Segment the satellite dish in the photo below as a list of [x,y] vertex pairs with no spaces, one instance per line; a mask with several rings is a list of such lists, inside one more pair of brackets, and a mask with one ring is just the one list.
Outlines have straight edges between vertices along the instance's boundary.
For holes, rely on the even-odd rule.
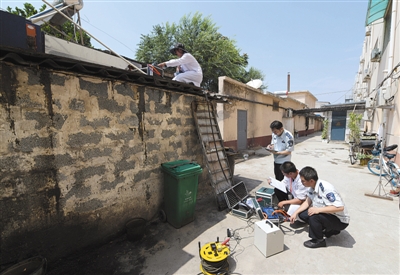
[[245,84],[248,85],[256,89],[260,88],[261,87],[263,83],[261,79],[254,79],[256,80],[252,80]]

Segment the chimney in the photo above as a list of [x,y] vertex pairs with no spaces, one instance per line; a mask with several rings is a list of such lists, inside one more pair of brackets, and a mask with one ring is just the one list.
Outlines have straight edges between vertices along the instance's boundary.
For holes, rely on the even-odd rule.
[[288,72],[287,79],[287,89],[286,94],[287,96],[290,90],[290,72]]

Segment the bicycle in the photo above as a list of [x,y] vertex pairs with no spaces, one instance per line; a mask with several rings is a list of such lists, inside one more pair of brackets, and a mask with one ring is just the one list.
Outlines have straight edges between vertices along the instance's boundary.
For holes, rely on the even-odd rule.
[[358,143],[357,143],[354,141],[350,141],[349,144],[350,144],[349,149],[349,154],[350,162],[352,165],[356,163],[357,159],[357,154],[359,153],[360,149]]
[[[370,152],[376,157],[369,161],[367,165],[370,172],[378,176],[382,176],[387,180],[387,184],[390,182],[393,190],[397,189],[400,185],[400,169],[398,165],[392,160],[397,154],[391,154],[387,152],[394,150],[399,146],[395,144],[385,147],[381,151],[381,142],[378,142],[374,147],[374,149]],[[382,157],[382,168],[380,163]]]

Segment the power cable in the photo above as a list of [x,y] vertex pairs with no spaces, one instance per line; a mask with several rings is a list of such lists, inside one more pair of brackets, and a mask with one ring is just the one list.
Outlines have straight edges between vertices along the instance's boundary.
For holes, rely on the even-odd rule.
[[[384,83],[387,79],[391,78],[393,74],[397,69],[399,66],[400,68],[400,61],[385,78],[372,90],[371,89],[371,93],[370,91],[368,95],[369,97],[373,92],[377,90],[381,87],[382,87]],[[400,75],[399,77],[394,78],[396,79],[399,79]]]
[[347,89],[349,90],[336,91],[332,92],[328,92],[324,93],[314,94],[315,95],[319,95],[330,94],[337,93],[348,92],[352,90],[353,89]]
[[88,21],[82,18],[82,21],[84,21],[91,26],[97,30],[103,33],[112,39],[116,41],[125,47],[133,53],[136,54],[130,47],[123,43],[119,40],[109,34],[98,28],[92,24]]

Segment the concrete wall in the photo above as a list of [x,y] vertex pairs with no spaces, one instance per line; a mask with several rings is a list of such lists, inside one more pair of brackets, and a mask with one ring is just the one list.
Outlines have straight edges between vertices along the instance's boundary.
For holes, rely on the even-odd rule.
[[[353,99],[356,101],[365,100],[367,108],[364,115],[365,121],[365,125],[368,131],[377,133],[380,127],[384,125],[386,130],[386,145],[396,144],[400,144],[400,112],[400,79],[398,75],[400,60],[400,5],[399,1],[391,1],[384,18],[377,20],[366,27],[366,34],[360,58],[359,71],[355,83],[355,87],[353,91]],[[371,58],[371,54],[374,48],[378,48],[381,52],[380,59],[373,61]],[[397,151],[396,163],[400,165],[400,153]],[[385,36],[387,43],[385,46]]]
[[292,92],[288,93],[288,97],[295,99],[307,105],[308,108],[315,108],[317,100],[317,98],[308,91],[294,91],[296,92]]
[[[271,136],[270,123],[275,120],[283,121],[284,126],[294,134],[294,129],[301,133],[306,133],[305,116],[287,117],[286,109],[290,108],[295,110],[305,108],[306,105],[294,99],[288,98],[282,98],[269,93],[265,94],[256,89],[227,77],[219,77],[219,93],[229,97],[229,104],[217,103],[218,122],[226,146],[230,147],[237,151],[238,116],[237,115],[238,110],[243,110],[247,111],[247,147],[267,146],[271,140]],[[278,109],[273,107],[274,102],[278,103]],[[309,133],[313,132],[313,128],[309,127]]]
[[[106,241],[125,230],[125,224],[129,219],[140,217],[149,220],[159,212],[163,194],[163,174],[160,168],[160,163],[183,159],[195,160],[203,167],[203,156],[191,112],[190,103],[197,97],[168,91],[154,89],[129,83],[28,67],[23,67],[1,62],[0,67],[0,210],[1,216],[0,225],[1,265],[34,255],[40,254],[50,260],[61,257],[84,247]],[[200,190],[208,177],[205,169],[200,178]]]

